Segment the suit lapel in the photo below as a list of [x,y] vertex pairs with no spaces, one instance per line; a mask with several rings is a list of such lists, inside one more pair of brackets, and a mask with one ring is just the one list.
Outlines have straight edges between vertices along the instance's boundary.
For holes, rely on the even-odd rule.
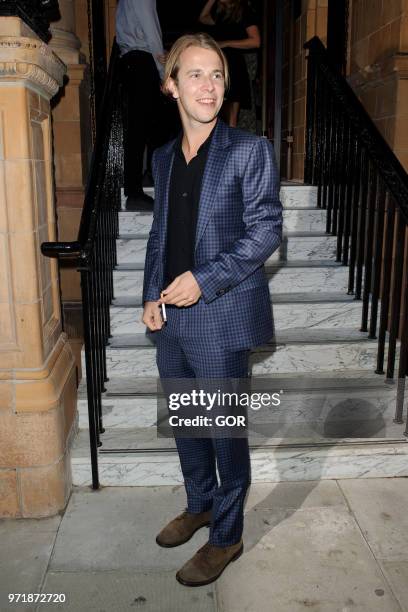
[[229,128],[225,123],[218,119],[210,145],[204,174],[201,189],[195,240],[195,251],[201,238],[210,219],[216,200],[216,195],[229,153]]
[[168,143],[162,150],[158,152],[155,176],[155,201],[157,205],[158,252],[158,267],[159,285],[162,286],[164,275],[164,263],[167,225],[168,207],[168,199],[169,187],[174,156],[174,151],[173,147],[175,140]]
[[158,193],[154,195],[159,199],[160,203],[159,210],[159,246],[163,256],[166,242],[168,211],[169,191],[171,175],[174,158],[174,141],[172,141],[162,155],[159,169],[158,170],[159,183],[158,188]]

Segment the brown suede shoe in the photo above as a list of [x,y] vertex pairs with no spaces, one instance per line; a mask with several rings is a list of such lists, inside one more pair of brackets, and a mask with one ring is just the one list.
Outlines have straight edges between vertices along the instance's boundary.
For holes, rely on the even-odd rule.
[[197,552],[176,574],[176,579],[182,584],[186,586],[201,586],[206,585],[214,581],[219,577],[230,562],[234,561],[240,557],[243,551],[243,544],[242,539],[237,543],[227,547],[220,547],[212,545],[208,542],[202,547]]
[[192,513],[185,511],[167,524],[161,531],[156,538],[156,542],[163,547],[174,547],[183,544],[189,540],[197,530],[204,526],[210,525],[211,519],[211,510],[200,513]]

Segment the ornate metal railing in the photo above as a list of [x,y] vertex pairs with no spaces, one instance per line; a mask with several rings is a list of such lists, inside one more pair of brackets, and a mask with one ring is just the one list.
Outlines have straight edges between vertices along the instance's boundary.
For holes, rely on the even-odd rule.
[[97,127],[95,143],[77,241],[67,242],[43,243],[40,249],[44,255],[70,261],[81,272],[81,282],[87,391],[93,488],[99,488],[97,447],[101,445],[99,435],[104,432],[102,417],[101,397],[107,377],[106,368],[106,348],[110,334],[110,318],[109,309],[113,296],[113,270],[116,264],[116,239],[118,235],[121,188],[123,181],[123,148],[121,106],[122,91],[119,70],[119,52],[116,41],[113,46],[99,120]]
[[[382,136],[345,78],[332,68],[327,51],[319,38],[314,37],[304,45],[308,52],[305,182],[318,186],[318,206],[327,210],[327,232],[337,236],[337,261],[349,266],[348,293],[362,301],[361,331],[369,331],[369,338],[376,338],[378,328],[377,374],[383,374],[386,340],[388,344],[386,377],[390,380],[394,377],[398,338],[400,342],[399,355],[396,411],[394,422],[402,423],[408,342],[408,251],[406,238],[408,219],[408,176],[393,152]],[[408,435],[408,423],[403,434]]]

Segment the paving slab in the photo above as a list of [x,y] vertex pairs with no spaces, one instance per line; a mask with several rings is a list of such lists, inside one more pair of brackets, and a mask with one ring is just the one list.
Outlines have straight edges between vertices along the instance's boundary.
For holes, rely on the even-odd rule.
[[316,480],[314,481],[290,482],[260,483],[253,483],[250,489],[246,502],[245,510],[247,514],[255,508],[264,510],[281,508],[286,509],[291,509],[313,508],[337,506],[346,507],[346,501],[342,492],[336,480]]
[[62,570],[69,571],[73,570],[146,569],[176,570],[196,552],[208,539],[208,529],[204,528],[195,534],[191,541],[180,547],[169,549],[159,547],[155,541],[156,535],[167,522],[186,508],[186,498],[183,486],[163,486],[159,487],[108,487],[95,491],[75,487],[62,522],[50,566],[51,571]]
[[[144,612],[216,612],[216,606],[214,589],[213,585],[191,589],[185,588],[176,581],[172,571],[146,572],[106,571],[102,572],[49,572],[44,588],[44,592],[61,593],[66,593],[66,603],[52,604],[52,610],[64,610],[64,612],[109,612],[136,611],[140,610]],[[39,612],[50,611],[50,604],[44,604],[38,607]]]
[[377,559],[385,559],[389,561],[408,561],[408,478],[400,478],[346,479],[339,482],[341,488],[365,537]]
[[245,552],[235,563],[228,567],[216,584],[217,598],[220,612],[262,612],[269,610],[280,612],[298,612],[310,609],[317,612],[400,612],[401,608],[389,585],[365,541],[351,513],[346,508],[334,507],[297,510],[280,508],[265,510],[260,509],[248,514],[246,524]]
[[400,605],[403,612],[408,612],[408,561],[392,561],[382,560],[380,563],[386,577],[389,582],[394,593],[399,602]]
[[8,593],[38,593],[46,573],[49,561],[62,516],[50,517],[52,518],[34,519],[6,519],[0,520],[0,611],[7,610],[31,612],[35,609],[33,605],[26,603],[9,603]]
[[[215,584],[193,589],[178,585],[174,573],[208,538],[208,529],[200,530],[189,543],[175,549],[162,549],[155,544],[155,536],[162,525],[185,507],[184,486],[103,488],[99,491],[75,487],[64,515],[49,519],[17,520],[5,519],[0,522],[0,610],[39,612],[51,608],[79,612],[86,610],[104,612],[141,609],[147,612],[267,612],[298,612],[310,609],[316,612],[408,612],[408,519],[405,511],[408,499],[408,480],[404,478],[358,479],[253,484],[248,495],[245,512],[244,555],[230,565]],[[7,604],[8,592],[64,593],[67,602],[48,604]]]

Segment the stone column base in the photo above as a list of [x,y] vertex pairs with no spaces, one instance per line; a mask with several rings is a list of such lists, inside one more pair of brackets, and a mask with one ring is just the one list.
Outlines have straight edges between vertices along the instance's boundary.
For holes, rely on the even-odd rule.
[[41,243],[56,240],[50,99],[61,87],[66,68],[62,61],[17,18],[2,18],[0,26],[0,363],[0,517],[42,517],[54,515],[65,507],[71,490],[70,444],[76,429],[76,407],[77,371],[72,350],[61,328],[60,292],[57,261],[46,258],[41,254]]
[[62,335],[43,370],[36,372],[36,379],[24,379],[25,372],[15,372],[16,380],[0,380],[0,517],[42,517],[55,515],[65,507],[69,497],[72,485],[70,459],[70,447],[77,431],[77,412],[76,407],[77,385],[77,377],[72,350],[64,335]]

